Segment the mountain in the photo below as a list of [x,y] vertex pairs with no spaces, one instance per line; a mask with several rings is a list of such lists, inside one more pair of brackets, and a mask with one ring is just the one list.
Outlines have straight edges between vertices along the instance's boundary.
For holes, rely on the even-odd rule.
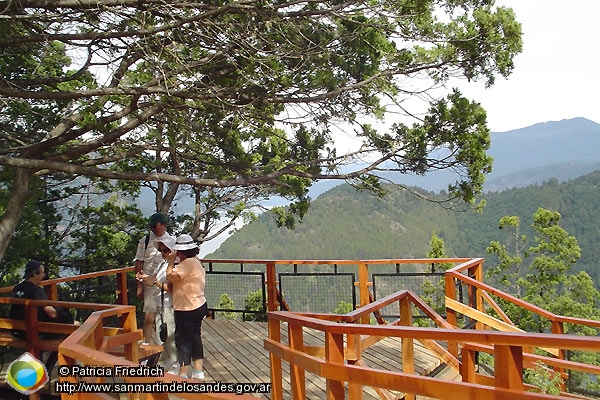
[[600,124],[583,118],[576,118],[554,122],[539,123],[528,127],[500,133],[491,133],[491,144],[489,153],[494,159],[493,170],[487,177],[484,191],[500,191],[513,187],[521,187],[540,183],[551,178],[556,178],[561,182],[600,169],[600,155],[597,150],[600,145]]
[[[497,192],[514,187],[522,187],[534,184],[539,184],[551,178],[556,178],[562,182],[600,169],[600,154],[597,150],[600,146],[600,124],[581,117],[566,120],[545,122],[522,128],[505,132],[491,132],[491,145],[488,154],[494,158],[493,169],[487,176],[483,192]],[[455,181],[456,177],[450,171],[438,171],[422,176],[407,175],[401,176],[394,175],[385,175],[395,182],[436,192],[447,189],[448,184]],[[310,197],[314,198],[336,186],[345,183],[342,181],[328,180],[316,182],[310,189]],[[154,194],[145,188],[137,202],[145,215],[154,211]],[[179,197],[177,209],[183,212],[191,212],[194,206],[191,198]]]
[[[484,192],[496,192],[515,187],[522,187],[534,184],[539,184],[554,177],[562,182],[600,169],[600,155],[597,150],[600,146],[600,124],[584,118],[574,118],[565,120],[545,122],[522,128],[505,132],[491,132],[489,154],[494,159],[492,172],[487,175]],[[447,189],[448,185],[457,179],[450,171],[437,171],[423,176],[386,174],[383,175],[394,182],[422,188],[429,191],[439,192]],[[311,197],[316,197],[337,184],[344,183],[339,181],[316,182],[311,189]]]
[[[364,259],[425,257],[430,247],[429,242],[433,232],[444,240],[448,255],[462,257],[487,257],[485,250],[492,240],[504,241],[506,233],[497,229],[500,217],[515,215],[521,217],[521,234],[532,237],[531,227],[533,214],[539,207],[561,212],[560,225],[577,238],[583,254],[575,269],[586,271],[599,283],[600,272],[597,266],[600,261],[600,251],[597,244],[600,240],[600,170],[563,183],[553,179],[542,184],[507,190],[497,193],[487,193],[484,197],[487,204],[482,213],[460,212],[444,209],[440,205],[421,200],[394,186],[389,187],[389,193],[382,199],[355,190],[348,185],[340,185],[324,193],[315,200],[301,224],[294,230],[276,228],[271,216],[263,215],[231,236],[209,258],[256,259]],[[426,192],[430,197],[436,193]]]

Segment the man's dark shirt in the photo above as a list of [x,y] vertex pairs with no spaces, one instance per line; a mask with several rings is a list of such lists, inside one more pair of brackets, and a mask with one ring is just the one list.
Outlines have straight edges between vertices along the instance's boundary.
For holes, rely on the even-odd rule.
[[[27,280],[20,283],[14,287],[11,296],[15,298],[39,300],[47,300],[45,291],[40,287]],[[15,304],[10,307],[10,319],[25,320],[25,306]],[[39,306],[38,309],[38,317],[39,321],[49,321],[52,319],[43,311],[43,307]]]
[[[39,300],[47,300],[45,291],[40,287],[27,280],[20,283],[14,287],[10,297],[17,298]],[[12,319],[21,320],[25,320],[25,306],[20,304],[12,304],[8,316]],[[38,320],[44,322],[52,321],[52,320],[43,309],[43,305],[38,308]],[[16,330],[12,332],[14,336],[20,337],[24,337],[24,332]]]

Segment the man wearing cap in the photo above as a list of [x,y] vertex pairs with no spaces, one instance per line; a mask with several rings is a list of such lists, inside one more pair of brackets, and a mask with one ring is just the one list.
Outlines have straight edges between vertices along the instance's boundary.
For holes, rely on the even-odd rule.
[[[149,219],[149,226],[150,232],[139,240],[135,258],[135,271],[138,276],[144,275],[151,276],[155,275],[157,268],[163,260],[161,254],[154,245],[155,242],[160,241],[164,238],[170,236],[167,231],[167,219],[165,215],[161,213],[155,213]],[[144,343],[155,344],[161,344],[157,337],[155,326],[155,317],[158,309],[157,298],[160,293],[158,287],[153,286],[143,288],[143,310],[145,314],[143,326]]]

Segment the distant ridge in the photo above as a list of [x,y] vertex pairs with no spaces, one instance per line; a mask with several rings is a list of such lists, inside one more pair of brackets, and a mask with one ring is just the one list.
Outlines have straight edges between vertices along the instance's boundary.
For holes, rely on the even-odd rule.
[[481,213],[447,210],[437,204],[421,200],[397,187],[389,186],[388,194],[381,199],[356,190],[348,185],[340,185],[324,193],[314,200],[303,221],[293,230],[276,227],[271,215],[263,215],[228,238],[215,253],[210,254],[208,258],[307,259],[350,259],[417,258],[425,257],[430,248],[429,240],[434,232],[445,241],[448,256],[469,257],[490,257],[484,251],[492,240],[506,240],[507,232],[498,230],[500,217],[516,215],[521,219],[520,234],[532,237],[531,227],[533,214],[540,207],[561,213],[560,225],[576,238],[581,248],[581,258],[577,263],[577,268],[587,271],[596,281],[600,283],[600,251],[597,244],[600,240],[600,170],[559,184],[556,178],[541,184],[483,195],[487,204]]
[[[491,133],[491,148],[488,153],[494,158],[493,170],[486,178],[484,193],[499,192],[509,189],[537,185],[554,178],[562,183],[600,169],[600,134],[600,124],[581,117],[571,119],[538,123],[530,126],[509,131]],[[439,171],[423,176],[406,176],[394,177],[394,181],[438,193],[442,190],[446,190],[449,183],[457,179],[449,171]],[[308,194],[314,199],[344,182],[340,181],[323,181],[314,183]],[[154,195],[148,191],[143,191],[138,201],[140,208],[146,215],[154,211]],[[183,197],[177,200],[176,213],[187,213],[193,210],[193,200]],[[226,237],[222,236],[203,245],[203,253],[212,252]],[[273,198],[272,204],[286,204]]]
[[[516,187],[523,187],[534,184],[539,184],[554,177],[563,182],[600,169],[600,124],[582,117],[577,118],[543,122],[526,127],[504,132],[491,132],[491,146],[488,154],[494,158],[493,171],[486,176],[484,192],[496,192]],[[406,175],[401,176],[382,174],[394,182],[417,187],[438,193],[443,190],[447,190],[448,185],[457,179],[450,171],[437,171],[423,176]],[[311,198],[315,198],[324,192],[344,182],[338,181],[324,181],[315,183],[310,191]]]
[[489,178],[510,174],[518,171],[560,164],[583,165],[600,164],[600,154],[598,150],[600,143],[600,125],[583,117],[565,120],[540,123],[527,127],[505,132],[491,134],[491,147],[489,153],[494,159],[494,166]]

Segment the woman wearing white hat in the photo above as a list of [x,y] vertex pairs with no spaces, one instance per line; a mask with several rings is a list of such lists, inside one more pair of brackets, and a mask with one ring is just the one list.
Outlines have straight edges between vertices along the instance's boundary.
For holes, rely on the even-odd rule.
[[[175,317],[175,332],[174,337],[177,350],[178,364],[168,372],[195,379],[204,379],[203,364],[203,347],[201,337],[201,323],[207,312],[206,299],[204,295],[205,281],[205,270],[197,256],[199,252],[199,248],[190,235],[185,234],[177,237],[173,251],[167,257],[168,264],[166,273],[167,279],[173,284],[173,305]],[[175,261],[178,256],[179,264],[175,267]]]

